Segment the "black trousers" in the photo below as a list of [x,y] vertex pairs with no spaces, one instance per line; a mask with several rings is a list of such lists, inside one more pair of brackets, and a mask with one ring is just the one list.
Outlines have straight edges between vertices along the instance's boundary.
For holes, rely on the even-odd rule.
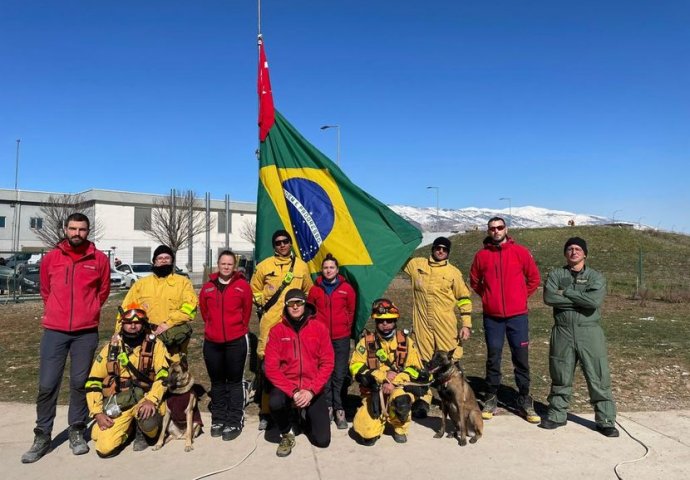
[[342,399],[344,382],[348,374],[350,347],[350,339],[347,337],[340,339],[332,340],[335,357],[335,363],[333,372],[330,379],[326,384],[324,388],[324,395],[327,401],[327,405],[335,410],[342,410],[343,406]]
[[98,345],[98,329],[92,329],[76,332],[63,332],[45,329],[41,340],[40,348],[39,385],[37,400],[37,428],[41,429],[44,433],[51,434],[53,427],[60,388],[67,357],[70,356],[70,391],[68,415],[68,421],[69,425],[84,423],[88,421],[88,411],[85,394],[85,385],[92,363],[94,353]]
[[520,395],[528,395],[530,390],[529,341],[528,316],[524,314],[506,318],[501,318],[484,315],[483,319],[487,349],[486,374],[486,382],[491,393],[496,393],[501,383],[501,360],[503,347],[506,336],[510,348],[516,384]]
[[246,335],[226,343],[217,343],[205,340],[203,346],[203,353],[206,366],[211,382],[211,389],[210,393],[211,401],[209,405],[213,424],[220,424],[242,428],[244,421],[245,392],[242,383],[248,348],[248,337]]
[[315,446],[321,448],[325,448],[329,446],[331,440],[330,421],[328,413],[328,407],[325,396],[321,394],[315,396],[309,406],[301,410],[296,410],[294,406],[291,398],[278,388],[273,387],[269,396],[269,403],[272,416],[282,434],[288,433],[291,428],[291,413],[295,412],[299,415],[304,415],[304,429],[311,443]]

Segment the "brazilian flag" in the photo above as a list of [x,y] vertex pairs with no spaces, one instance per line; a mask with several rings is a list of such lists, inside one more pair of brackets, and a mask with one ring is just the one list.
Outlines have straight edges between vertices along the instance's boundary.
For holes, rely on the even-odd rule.
[[297,253],[308,264],[313,276],[320,271],[323,258],[330,253],[339,261],[341,273],[346,276],[357,292],[356,335],[362,330],[369,316],[371,303],[384,293],[390,282],[421,241],[421,232],[380,202],[353,184],[336,165],[312,145],[274,108],[263,45],[260,38],[259,92],[260,98],[260,164],[257,207],[256,257],[258,262],[274,254],[271,238],[274,231],[283,228],[292,234]]

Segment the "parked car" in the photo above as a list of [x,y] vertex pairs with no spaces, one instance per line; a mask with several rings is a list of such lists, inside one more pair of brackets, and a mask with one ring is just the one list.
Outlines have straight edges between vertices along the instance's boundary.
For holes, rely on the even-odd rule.
[[111,269],[110,276],[110,283],[111,291],[115,289],[123,288],[125,286],[125,282],[123,274],[115,270]]
[[16,291],[21,294],[30,293],[38,293],[40,288],[38,277],[34,281],[31,276],[27,277],[20,264],[20,268],[16,269],[5,266],[0,266],[0,289],[9,293],[14,293]]
[[148,263],[123,263],[116,268],[116,271],[123,275],[123,283],[126,288],[130,288],[137,280],[153,274],[152,268],[152,264]]
[[37,264],[41,261],[43,254],[39,253],[19,252],[21,253],[16,253],[7,258],[5,262],[5,266],[12,268],[20,265],[25,263],[32,264]]

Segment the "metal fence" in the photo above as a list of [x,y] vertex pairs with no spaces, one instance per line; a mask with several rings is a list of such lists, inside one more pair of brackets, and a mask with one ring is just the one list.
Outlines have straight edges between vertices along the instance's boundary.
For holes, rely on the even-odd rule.
[[38,298],[40,291],[40,278],[39,265],[45,252],[15,252],[7,251],[5,252],[0,252],[0,303],[15,302],[27,298]]

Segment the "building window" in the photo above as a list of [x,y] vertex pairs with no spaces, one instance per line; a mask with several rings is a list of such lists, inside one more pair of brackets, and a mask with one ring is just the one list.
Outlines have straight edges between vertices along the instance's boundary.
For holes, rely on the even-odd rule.
[[[218,212],[217,218],[218,232],[219,233],[225,233],[226,231],[226,215],[224,211],[222,212]],[[232,233],[232,213],[230,213],[230,223],[228,231],[230,233]]]
[[0,216],[0,228],[5,228],[6,222],[6,217],[4,216]]
[[149,230],[151,223],[151,207],[134,207],[134,230]]
[[31,217],[30,220],[30,228],[33,229],[42,229],[43,223],[43,219],[40,217]]
[[133,263],[151,263],[151,255],[152,257],[151,247],[133,247]]

